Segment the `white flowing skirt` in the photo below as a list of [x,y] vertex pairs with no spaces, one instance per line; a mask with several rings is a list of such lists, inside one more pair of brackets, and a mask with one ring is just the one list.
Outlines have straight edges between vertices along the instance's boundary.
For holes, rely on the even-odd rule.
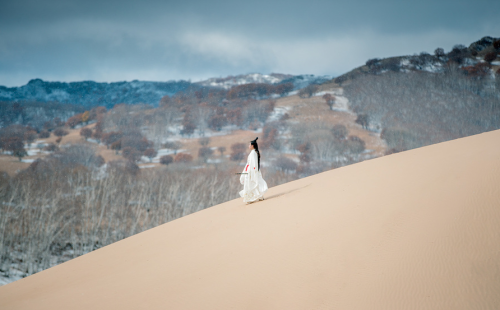
[[245,203],[253,202],[258,200],[262,198],[264,194],[268,189],[267,183],[265,181],[262,177],[261,171],[257,171],[256,176],[257,176],[256,180],[250,180],[248,175],[245,175],[244,184],[244,188],[239,193]]

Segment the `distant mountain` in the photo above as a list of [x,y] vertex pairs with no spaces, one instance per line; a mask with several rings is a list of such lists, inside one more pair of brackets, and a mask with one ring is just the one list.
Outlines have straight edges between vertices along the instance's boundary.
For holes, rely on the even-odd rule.
[[30,101],[70,103],[80,105],[87,107],[100,106],[105,106],[109,108],[119,103],[125,103],[132,104],[143,103],[157,105],[162,97],[166,95],[171,95],[189,88],[198,88],[202,86],[185,81],[154,82],[142,81],[103,83],[91,81],[72,82],[68,83],[62,82],[49,82],[38,79],[33,79],[23,86],[11,88],[0,86],[0,101]]
[[193,83],[186,81],[177,81],[159,82],[141,81],[102,83],[92,81],[70,82],[50,82],[39,79],[30,80],[26,85],[18,87],[10,87],[0,86],[0,101],[29,101],[70,103],[86,107],[103,106],[110,108],[119,103],[135,104],[142,103],[157,106],[161,98],[166,95],[171,96],[181,91],[191,91],[206,87],[229,89],[234,86],[252,83],[277,84],[290,82],[294,84],[294,89],[299,89],[312,84],[319,84],[329,80],[332,76],[324,76],[279,74],[273,73],[269,75],[255,73],[222,78],[211,78],[204,81]]

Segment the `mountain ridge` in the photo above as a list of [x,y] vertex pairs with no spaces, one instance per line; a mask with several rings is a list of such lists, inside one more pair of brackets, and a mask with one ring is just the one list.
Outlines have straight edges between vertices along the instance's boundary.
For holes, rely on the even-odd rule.
[[423,71],[435,73],[442,73],[450,62],[455,63],[458,67],[463,68],[468,66],[472,67],[481,63],[489,63],[492,67],[494,73],[500,66],[500,61],[485,61],[487,53],[496,53],[498,57],[499,48],[493,47],[500,42],[500,38],[486,36],[472,43],[467,47],[460,44],[455,45],[447,54],[442,48],[437,48],[432,55],[425,52],[419,54],[398,56],[382,58],[375,58],[367,60],[366,63],[332,79],[332,81],[340,85],[345,82],[367,74],[377,75],[392,71],[395,72],[402,72]]
[[211,78],[203,81],[193,82],[183,80],[162,82],[132,80],[134,81],[106,82],[85,81],[69,82],[47,81],[38,78],[30,80],[26,85],[15,87],[0,86],[0,101],[32,101],[70,103],[86,107],[103,106],[110,108],[119,103],[134,104],[142,103],[157,106],[162,97],[174,95],[182,91],[195,91],[202,88],[214,88],[229,89],[234,86],[252,83],[277,84],[284,83],[294,83],[294,89],[299,89],[313,83],[318,84],[329,80],[332,76],[295,75],[273,73],[268,75],[257,73],[252,73],[222,78]]
[[182,81],[154,82],[134,80],[130,82],[125,81],[108,83],[106,82],[84,81],[76,82],[50,82],[39,79],[32,79],[26,85],[8,88],[4,86],[0,86],[0,101],[39,101],[46,102],[55,101],[63,103],[71,103],[89,107],[101,105],[109,108],[118,103],[143,103],[157,105],[161,98],[166,95],[172,95],[189,87],[197,87],[188,81]]

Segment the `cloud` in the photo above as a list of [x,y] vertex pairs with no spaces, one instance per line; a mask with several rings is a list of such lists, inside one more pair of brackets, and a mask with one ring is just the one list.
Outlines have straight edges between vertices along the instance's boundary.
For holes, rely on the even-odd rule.
[[219,62],[223,62],[230,66],[239,66],[245,63],[250,67],[260,64],[264,61],[265,55],[261,54],[265,50],[259,43],[253,42],[241,36],[214,32],[202,33],[197,33],[189,32],[179,37],[179,44],[185,49],[191,53],[205,58],[208,60],[215,60]]
[[[423,51],[432,52],[437,46],[449,50],[455,44],[469,44],[485,35],[500,36],[500,26],[495,16],[500,3],[482,0],[473,4],[448,0],[411,2],[354,0],[347,3],[334,1],[314,0],[306,2],[277,0],[273,1],[229,2],[224,0],[179,2],[165,1],[106,1],[18,0],[0,4],[0,85],[15,86],[24,84],[33,78],[64,81],[85,80],[110,81],[139,79],[144,80],[199,79],[253,72],[279,72],[295,74],[341,74],[362,64],[369,58],[411,54]],[[488,8],[479,12],[478,6]]]
[[215,59],[227,66],[238,68],[248,68],[263,67],[268,72],[281,72],[297,74],[341,74],[361,65],[370,58],[410,55],[424,51],[431,53],[438,47],[443,47],[450,51],[452,46],[463,41],[470,42],[476,40],[481,36],[482,32],[467,34],[442,30],[410,35],[396,34],[382,34],[367,30],[327,36],[320,38],[305,38],[277,40],[254,40],[232,34],[228,35],[221,33],[190,33],[181,39],[186,48],[199,57],[209,59]]

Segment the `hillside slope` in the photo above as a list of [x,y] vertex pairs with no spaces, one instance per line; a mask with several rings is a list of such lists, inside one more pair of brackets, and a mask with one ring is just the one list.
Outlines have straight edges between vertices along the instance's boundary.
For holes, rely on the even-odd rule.
[[500,305],[500,208],[500,191],[498,187],[500,180],[500,130],[387,156],[330,171],[270,189],[265,201],[246,206],[238,199],[196,213],[144,232],[0,288],[0,309],[332,309],[497,309]]
[[[446,71],[449,63],[454,63],[461,67],[468,67],[472,68],[478,64],[485,63],[485,55],[492,52],[498,55],[500,50],[494,48],[494,42],[500,41],[500,38],[486,36],[472,43],[467,47],[459,44],[453,47],[453,49],[447,53],[442,50],[438,52],[439,48],[435,51],[433,55],[423,52],[419,54],[412,55],[391,57],[380,59],[376,58],[368,60],[365,65],[356,68],[333,79],[334,83],[341,84],[366,75],[379,75],[388,72],[421,72],[442,73]],[[500,61],[490,61],[489,64],[493,73],[500,69]]]

